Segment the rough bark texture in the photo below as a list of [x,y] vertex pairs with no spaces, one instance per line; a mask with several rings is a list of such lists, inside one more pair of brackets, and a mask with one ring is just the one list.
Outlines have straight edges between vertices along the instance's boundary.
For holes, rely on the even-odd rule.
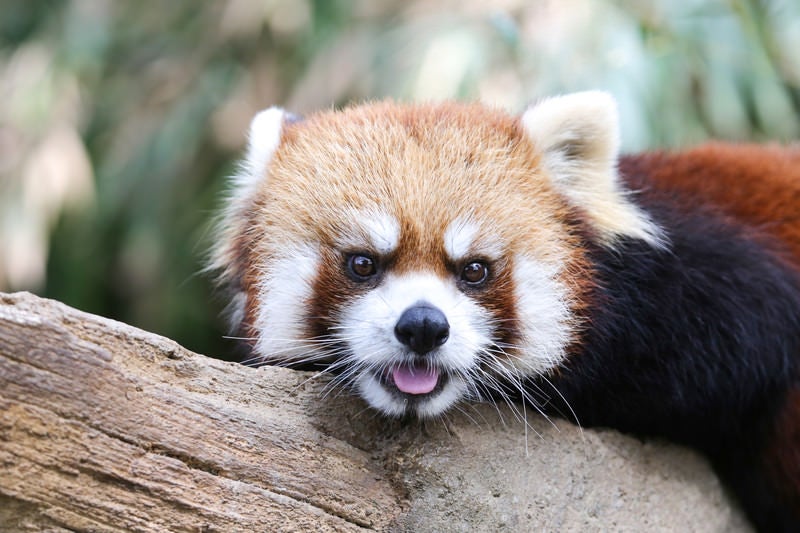
[[661,443],[643,442],[609,431],[583,431],[565,422],[551,423],[528,413],[528,429],[509,408],[478,405],[434,423],[388,421],[372,413],[359,399],[327,390],[327,379],[280,368],[253,369],[194,354],[164,338],[26,294],[0,295],[0,529],[14,531],[357,531],[361,530],[416,531],[740,531],[748,529],[703,460],[686,450]]

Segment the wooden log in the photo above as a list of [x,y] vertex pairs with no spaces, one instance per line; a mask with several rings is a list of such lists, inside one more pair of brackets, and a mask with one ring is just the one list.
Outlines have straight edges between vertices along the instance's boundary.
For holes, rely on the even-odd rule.
[[690,451],[660,443],[642,442],[611,431],[584,431],[564,422],[553,423],[528,413],[526,425],[508,406],[476,405],[435,422],[391,421],[376,415],[357,398],[330,388],[327,377],[272,367],[253,369],[191,353],[170,340],[24,293],[0,296],[0,531],[472,531],[674,529],[701,531],[747,530],[740,513],[728,501],[708,466]]

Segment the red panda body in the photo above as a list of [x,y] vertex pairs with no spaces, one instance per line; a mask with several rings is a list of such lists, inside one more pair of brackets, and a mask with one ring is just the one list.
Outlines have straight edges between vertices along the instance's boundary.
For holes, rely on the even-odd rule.
[[793,531],[800,525],[800,153],[799,149],[713,144],[686,152],[619,157],[614,101],[604,93],[588,92],[542,101],[517,118],[476,105],[448,104],[413,106],[379,103],[313,115],[301,122],[274,108],[254,118],[247,159],[234,185],[213,264],[234,293],[231,309],[234,325],[249,340],[257,362],[327,370],[335,374],[334,384],[354,389],[373,407],[390,416],[436,417],[459,402],[490,398],[528,402],[544,413],[565,416],[585,426],[607,426],[634,433],[667,438],[703,451],[761,531]]
[[544,391],[558,389],[549,406],[551,412],[573,414],[583,426],[606,426],[641,435],[658,436],[702,450],[760,531],[797,531],[800,526],[800,266],[800,162],[797,151],[746,146],[712,144],[681,154],[649,154],[621,158],[620,174],[637,194],[637,201],[669,235],[670,247],[656,252],[631,239],[610,252],[599,247],[594,258],[596,290],[586,318],[591,325],[557,377],[533,382]]

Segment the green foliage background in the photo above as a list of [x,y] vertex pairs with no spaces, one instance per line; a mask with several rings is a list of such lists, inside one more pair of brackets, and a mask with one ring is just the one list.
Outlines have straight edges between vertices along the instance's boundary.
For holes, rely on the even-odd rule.
[[687,145],[711,137],[739,140],[795,140],[800,123],[800,2],[773,0],[539,0],[462,1],[340,0],[172,0],[165,2],[122,0],[0,0],[0,290],[29,289],[91,312],[109,316],[176,339],[191,349],[220,357],[230,354],[210,280],[200,274],[209,237],[209,224],[244,141],[249,118],[260,108],[276,104],[300,113],[365,99],[391,97],[402,100],[478,99],[519,112],[530,101],[549,94],[589,88],[609,89],[620,101],[624,147],[629,150]]

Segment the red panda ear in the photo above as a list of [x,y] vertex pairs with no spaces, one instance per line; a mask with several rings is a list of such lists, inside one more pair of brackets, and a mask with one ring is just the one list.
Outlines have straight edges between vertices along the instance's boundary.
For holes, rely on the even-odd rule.
[[293,123],[299,120],[296,116],[277,107],[271,107],[257,113],[251,121],[248,137],[248,146],[244,160],[241,165],[240,170],[232,179],[231,188],[230,209],[239,212],[247,208],[248,203],[253,199],[258,188],[265,180],[268,165],[280,143],[284,123]]
[[600,243],[611,247],[622,236],[638,238],[657,246],[664,244],[662,232],[647,215],[628,199],[628,193],[620,184],[616,169],[620,143],[616,102],[610,94],[599,91],[588,91],[542,100],[525,111],[521,118],[524,131],[541,155],[543,169],[561,194],[584,214],[597,233]]
[[251,208],[259,188],[265,181],[269,163],[280,143],[282,129],[286,120],[293,121],[292,116],[276,106],[259,112],[251,121],[248,137],[248,145],[245,157],[238,171],[231,179],[229,194],[226,207],[218,222],[216,245],[213,250],[208,269],[221,271],[221,279],[229,283],[239,277],[237,257],[242,246],[240,241],[243,234],[247,211]]
[[268,164],[279,144],[284,120],[287,115],[281,108],[271,107],[260,112],[252,119],[248,135],[248,146],[245,158],[245,170],[247,175],[237,177],[237,187],[241,181],[259,181],[263,177]]

